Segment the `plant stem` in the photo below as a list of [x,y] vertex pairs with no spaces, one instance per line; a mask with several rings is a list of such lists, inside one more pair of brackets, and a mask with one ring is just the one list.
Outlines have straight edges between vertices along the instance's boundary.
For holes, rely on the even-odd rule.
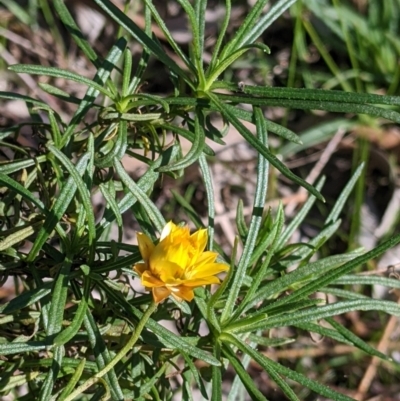
[[158,304],[153,301],[143,315],[131,337],[126,344],[110,362],[110,363],[97,373],[77,388],[65,398],[65,401],[71,401],[77,396],[82,393],[87,389],[94,384],[101,378],[111,370],[133,347],[139,338],[142,331],[151,315],[156,309]]

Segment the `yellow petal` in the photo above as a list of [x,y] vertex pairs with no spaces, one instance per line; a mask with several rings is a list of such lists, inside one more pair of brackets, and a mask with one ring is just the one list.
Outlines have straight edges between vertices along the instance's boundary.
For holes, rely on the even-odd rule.
[[211,251],[207,251],[203,252],[196,262],[196,265],[203,264],[213,263],[217,257],[218,255],[218,253]]
[[156,287],[160,287],[164,286],[164,282],[159,279],[153,275],[147,270],[142,274],[141,278],[141,282],[143,286],[150,288]]
[[191,301],[194,297],[194,293],[192,289],[184,286],[178,286],[180,287],[175,287],[171,288],[171,293],[177,300],[181,301],[182,299],[186,301]]
[[146,263],[137,263],[137,264],[133,266],[133,269],[141,276],[148,268]]
[[158,287],[152,289],[153,298],[156,303],[158,303],[162,301],[168,297],[171,293],[171,292],[168,288],[164,287]]
[[184,269],[189,263],[190,262],[190,258],[188,252],[188,248],[186,244],[178,243],[180,244],[176,244],[169,246],[166,250],[165,255],[165,259],[180,266],[180,267]]
[[[203,266],[206,265],[214,264],[215,259],[219,255],[215,252],[208,251],[204,252],[200,255],[199,256],[197,260],[193,260],[193,264],[187,270],[188,276],[191,276],[190,277],[194,274],[193,271],[197,270]],[[212,274],[214,273],[210,273],[210,275]]]
[[212,263],[208,264],[203,264],[198,266],[194,266],[188,273],[186,273],[185,277],[189,279],[200,278],[216,275],[224,271],[225,271],[229,270],[229,266],[225,264],[219,263]]
[[166,238],[168,236],[169,236],[174,227],[176,227],[174,223],[171,221],[170,220],[164,227],[161,233],[160,238],[160,242]]
[[181,274],[181,270],[185,267],[182,263],[184,262],[187,263],[187,257],[185,257],[183,248],[170,246],[164,243],[158,243],[151,255],[149,260],[150,270],[157,276],[161,278],[161,276],[166,277],[175,277],[178,273],[179,277]]
[[150,263],[151,267],[156,269],[159,271],[156,266],[162,261],[167,260],[173,263],[178,264],[181,268],[185,269],[189,265],[191,261],[191,256],[189,252],[191,248],[187,242],[183,241],[178,241],[171,243],[168,238],[166,238],[156,246],[150,257]]
[[185,280],[184,283],[185,286],[190,287],[197,287],[207,285],[215,284],[219,284],[220,282],[220,280],[215,276],[207,276],[209,277],[198,278],[194,278],[189,280]]
[[188,226],[181,227],[176,225],[173,225],[173,226],[170,233],[170,235],[165,239],[168,240],[171,245],[175,245],[184,244],[188,243],[190,236],[190,231]]
[[190,237],[190,241],[192,245],[199,253],[203,252],[207,244],[208,236],[207,229],[201,229],[191,235]]
[[171,284],[175,283],[177,279],[180,279],[183,274],[183,269],[178,264],[168,261],[160,261],[159,265],[157,267],[157,271],[160,271],[159,277],[161,281],[162,281],[167,284]]
[[141,233],[137,233],[137,239],[140,253],[144,261],[148,260],[155,247],[155,246],[149,237],[145,234]]

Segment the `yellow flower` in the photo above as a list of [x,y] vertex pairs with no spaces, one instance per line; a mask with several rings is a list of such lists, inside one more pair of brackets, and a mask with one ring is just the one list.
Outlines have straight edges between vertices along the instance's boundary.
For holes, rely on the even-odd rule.
[[159,303],[170,295],[179,300],[191,301],[194,297],[193,288],[200,286],[221,283],[215,275],[230,268],[227,265],[215,262],[217,252],[205,251],[208,237],[206,229],[201,229],[191,235],[188,226],[180,227],[169,221],[162,231],[159,243],[155,245],[148,236],[142,233],[137,234],[139,249],[144,262],[136,264],[133,268],[140,275],[142,285],[152,291],[154,302]]

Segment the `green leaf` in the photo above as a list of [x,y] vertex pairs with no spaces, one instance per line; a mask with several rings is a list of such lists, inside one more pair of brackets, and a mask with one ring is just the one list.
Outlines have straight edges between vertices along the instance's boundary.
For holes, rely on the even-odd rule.
[[114,98],[111,92],[110,92],[102,86],[95,82],[78,74],[55,67],[50,67],[38,65],[31,65],[17,64],[8,67],[8,69],[14,72],[19,73],[24,73],[28,74],[35,75],[49,76],[57,78],[62,78],[83,84],[97,91],[110,98]]
[[289,7],[298,0],[278,0],[270,9],[257,23],[253,24],[249,24],[248,29],[243,30],[243,34],[238,40],[236,46],[241,46],[245,44],[252,43],[256,41],[276,19],[280,17]]
[[185,212],[194,224],[195,224],[196,228],[203,228],[204,226],[201,220],[201,219],[196,211],[184,197],[180,195],[177,191],[173,190],[171,190],[172,195],[173,195],[175,200],[179,203],[180,206],[182,206]]
[[[193,143],[196,139],[195,138],[195,133],[192,132],[181,127],[172,124],[166,123],[162,123],[164,124],[156,125],[162,129],[169,130],[174,133],[175,133]],[[205,142],[204,144],[203,153],[209,156],[215,156],[215,153],[211,147],[209,147]]]
[[[185,361],[191,372],[196,384],[202,395],[206,400],[208,400],[207,393],[202,379],[197,368],[189,356],[182,352],[182,355]],[[218,367],[215,368],[220,371],[222,370]],[[214,400],[214,398],[211,399]]]
[[[301,259],[304,263],[317,252],[318,249],[330,238],[331,238],[334,233],[336,233],[341,224],[341,220],[336,220],[336,222],[324,226],[318,234],[305,244],[296,251],[291,254],[291,258],[295,261]],[[289,265],[296,264],[294,262]],[[282,251],[286,248],[284,248],[280,251]]]
[[262,325],[264,324],[260,322],[265,322],[268,318],[268,314],[258,312],[254,314],[238,320],[236,319],[232,322],[228,324],[224,327],[224,332],[231,332],[249,333],[253,331],[253,327],[259,324]]
[[[321,278],[326,276],[329,271],[344,265],[345,263],[356,259],[361,252],[360,250],[356,250],[350,253],[330,256],[308,264],[280,277],[266,283],[254,296],[249,303],[249,305],[254,305],[262,300],[269,299],[274,296],[282,293],[293,285],[299,285],[304,280],[311,280],[315,285],[320,282]],[[288,296],[282,299],[277,301],[269,306],[274,307],[282,303],[286,303],[283,299],[287,300]],[[294,293],[297,296],[293,299],[299,299],[299,296],[301,289],[297,289],[290,296],[294,297]]]
[[53,285],[52,281],[47,283],[44,283],[42,287],[27,291],[25,291],[21,294],[14,298],[8,302],[1,305],[0,308],[0,313],[8,314],[9,315],[17,311],[25,308],[39,301],[51,292],[51,286]]
[[[70,176],[61,191],[48,215],[33,244],[27,259],[27,262],[32,262],[35,258],[42,247],[64,214],[75,194],[77,187],[74,177]],[[90,154],[84,154],[77,163],[73,171],[80,175],[83,175],[90,157]]]
[[29,191],[24,187],[16,181],[6,175],[2,173],[0,173],[0,183],[7,187],[13,191],[20,195],[27,200],[37,207],[41,212],[45,214],[48,213],[45,209],[45,207],[41,200],[36,197]]
[[[211,383],[212,387],[211,398],[212,401],[222,401],[222,376],[221,367],[216,366],[212,366],[212,379]],[[221,347],[219,343],[220,342],[215,342],[213,349],[213,356],[218,360],[222,359],[221,358]]]
[[16,18],[20,20],[25,26],[30,26],[33,22],[33,17],[26,8],[21,5],[19,5],[16,1],[4,0],[0,0],[0,4],[1,3],[6,7],[7,7],[9,11],[13,17],[13,19]]
[[[158,336],[159,340],[167,347],[181,351],[191,356],[202,360],[212,365],[221,366],[220,362],[207,352],[190,344],[188,340],[183,337],[178,337],[173,333],[166,329],[154,320],[150,318],[147,323],[147,327]],[[127,316],[132,316],[136,320],[142,317],[143,313],[133,306],[119,293],[111,289],[105,281],[99,281],[98,284],[107,294],[109,298],[120,305],[123,309]]]
[[[203,65],[202,60],[204,52],[205,29],[206,21],[207,0],[200,0],[195,3],[194,8],[195,17],[196,19],[195,24],[197,36],[193,40],[196,44],[197,49],[199,55],[201,59],[198,67],[203,71]],[[193,32],[195,30],[192,28]]]
[[208,68],[206,71],[206,76],[208,76],[210,70],[214,70],[220,58],[220,50],[223,43],[226,39],[226,32],[230,22],[231,12],[231,0],[225,0],[225,9],[223,21],[219,30],[218,35],[217,41],[213,48],[212,57]]
[[[378,285],[387,287],[392,288],[400,288],[400,281],[396,278],[390,278],[378,276],[358,274],[356,275],[343,275],[336,280],[331,284],[338,285],[372,285],[370,286]],[[390,272],[390,268],[388,266],[388,272]]]
[[218,63],[214,65],[214,70],[208,70],[208,75],[205,82],[204,86],[200,87],[200,93],[205,93],[209,92],[212,87],[214,83],[223,72],[228,68],[239,58],[245,53],[249,50],[253,48],[257,48],[268,54],[270,53],[270,49],[266,45],[262,43],[256,43],[247,45],[241,47],[232,52],[228,53],[225,58],[221,59]]
[[[92,82],[96,83],[95,87],[89,85],[89,87],[73,116],[64,134],[63,141],[63,145],[66,145],[69,139],[74,133],[79,123],[81,123],[88,112],[93,106],[94,102],[101,92],[112,100],[116,101],[117,95],[117,91],[112,83],[112,81],[108,79],[112,71],[116,66],[127,44],[126,38],[120,38],[113,46],[103,62],[101,64]],[[110,91],[103,89],[106,82],[111,87]]]
[[53,352],[53,361],[49,371],[48,372],[43,384],[40,389],[39,400],[42,401],[48,401],[51,397],[52,392],[54,388],[55,382],[60,371],[62,362],[62,359],[64,355],[64,351],[63,347],[56,347]]
[[261,229],[258,241],[250,260],[250,264],[253,265],[261,256],[265,252],[267,252],[267,248],[270,247],[268,251],[269,256],[263,261],[263,265],[265,265],[265,269],[261,267],[260,271],[264,269],[264,273],[256,273],[263,277],[265,272],[265,270],[268,266],[271,259],[282,229],[284,224],[284,212],[282,204],[280,202],[277,211],[275,221],[272,221],[271,213],[269,212],[267,216]]
[[95,166],[101,168],[111,167],[113,163],[114,159],[121,160],[124,155],[125,155],[128,144],[127,143],[127,129],[128,125],[126,120],[121,120],[118,124],[118,131],[117,138],[111,150],[105,155],[101,157],[95,157],[94,162]]
[[96,53],[85,38],[85,36],[79,28],[72,17],[67,8],[62,0],[53,0],[53,5],[58,15],[71,36],[79,47],[92,63],[97,67],[99,67],[98,57]]
[[388,361],[393,361],[393,359],[387,356],[378,350],[368,344],[356,335],[337,322],[332,318],[328,318],[325,320],[345,338],[358,348],[362,350],[368,354],[379,358]]
[[193,36],[191,50],[191,58],[194,62],[195,68],[195,72],[197,75],[198,80],[198,84],[202,87],[204,87],[204,81],[205,83],[203,68],[204,29],[205,19],[205,9],[207,2],[203,0],[200,0],[195,3],[196,10],[198,14],[196,15],[194,10],[191,4],[188,0],[177,0],[183,9],[187,17],[189,22],[192,35]]
[[213,94],[208,94],[216,107],[231,124],[235,127],[248,143],[252,146],[286,177],[308,190],[312,194],[322,201],[324,201],[323,197],[313,186],[294,174],[277,158],[258,140],[251,133],[240,121],[231,110],[227,108],[225,104],[218,99],[218,97]]
[[39,370],[34,372],[30,371],[23,374],[13,374],[13,372],[8,371],[3,373],[0,382],[0,386],[2,393],[6,394],[12,391],[12,390],[16,391],[23,386],[30,385],[27,383],[34,381],[42,379],[43,375]]
[[41,101],[35,99],[28,96],[15,93],[12,92],[0,91],[0,98],[11,100],[21,100],[25,102],[34,106],[39,106],[45,109],[49,109],[49,106],[45,103]]
[[[301,209],[297,212],[295,216],[282,233],[277,241],[276,247],[278,251],[283,247],[303,221],[306,217],[311,208],[315,202],[316,196],[310,195],[307,200],[303,205]],[[325,177],[321,177],[315,186],[316,190],[320,191],[323,186],[325,182]]]
[[57,400],[62,401],[70,394],[77,384],[81,377],[85,368],[86,359],[84,358],[79,361],[79,363],[70,379],[63,389]]
[[195,68],[192,62],[186,55],[174,40],[173,36],[167,27],[163,18],[159,14],[156,8],[151,0],[144,0],[145,4],[149,9],[154,19],[164,34],[166,39],[171,46],[174,51],[184,62],[191,71],[195,73]]
[[308,298],[276,306],[270,305],[265,306],[258,309],[256,313],[261,313],[267,311],[269,316],[280,315],[289,311],[293,314],[294,313],[299,310],[305,309],[309,308],[313,306],[320,306],[326,304],[326,299],[319,297],[313,297],[315,298],[308,299]]
[[242,242],[245,242],[247,234],[248,234],[248,228],[246,224],[244,216],[243,207],[244,207],[242,199],[239,199],[236,211],[236,216],[235,220],[238,233],[240,238]]
[[[95,220],[94,213],[92,205],[90,192],[82,178],[77,165],[76,167],[71,163],[70,159],[66,157],[64,153],[63,153],[54,146],[49,144],[48,147],[51,152],[61,163],[66,169],[68,171],[78,190],[81,198],[81,201],[86,213],[88,233],[89,245],[91,245],[96,237],[96,233]],[[89,151],[88,153],[90,157],[93,157],[93,153]]]
[[258,0],[251,9],[245,19],[240,26],[240,28],[236,31],[235,35],[231,41],[224,47],[220,54],[219,59],[223,59],[234,52],[245,44],[249,44],[243,39],[246,35],[255,25],[265,6],[268,2],[268,0]]
[[67,298],[68,285],[69,281],[69,276],[72,263],[71,257],[68,255],[65,259],[62,264],[59,268],[58,276],[54,283],[52,290],[52,295],[50,305],[49,316],[49,320],[46,329],[47,334],[50,336],[54,334],[58,334],[60,332],[64,315],[64,310]]
[[117,22],[119,26],[123,27],[128,32],[143,46],[148,50],[178,76],[182,78],[191,86],[191,81],[183,70],[177,65],[175,61],[170,58],[156,41],[151,38],[120,10],[108,0],[94,0],[97,5],[101,8]]
[[335,296],[339,299],[343,298],[344,299],[363,299],[370,298],[366,295],[360,294],[356,292],[353,290],[346,290],[341,288],[337,288],[329,286],[330,287],[323,287],[320,292],[327,294],[331,294]]
[[[246,85],[240,88],[241,93],[259,96],[251,99],[265,99],[288,100],[313,101],[314,102],[342,103],[360,105],[377,104],[400,106],[400,97],[396,96],[388,96],[365,93],[348,92],[336,90],[313,89],[303,88],[290,88],[282,87],[260,86]],[[228,84],[224,83],[224,88],[234,91],[238,91],[238,86],[232,83]]]
[[160,369],[149,377],[145,384],[141,385],[140,388],[140,396],[144,397],[139,399],[142,400],[148,400],[148,394],[153,392],[152,391],[159,380],[160,381],[169,365],[166,363],[161,365]]
[[297,338],[283,338],[285,337],[277,338],[268,338],[264,336],[254,335],[255,334],[250,334],[248,338],[250,341],[263,346],[266,347],[278,347],[295,342]]
[[203,128],[204,126],[204,119],[200,108],[197,108],[195,113],[194,134],[194,139],[193,144],[187,155],[180,160],[170,165],[158,168],[160,172],[176,171],[177,170],[183,169],[194,163],[199,158],[203,151],[205,144],[205,133]]
[[[238,295],[244,279],[247,268],[256,244],[257,239],[261,224],[267,189],[268,183],[268,177],[269,165],[267,160],[261,153],[258,158],[256,191],[254,199],[251,221],[242,255],[239,261],[238,266],[233,279],[225,306],[221,314],[221,323],[225,323],[231,319],[233,310],[237,300]],[[257,132],[257,139],[266,150],[267,138],[267,131],[265,125],[265,121],[261,110],[256,108],[254,111],[255,121]]]
[[82,100],[82,99],[76,97],[71,95],[68,93],[50,84],[39,82],[38,85],[42,90],[62,100],[63,101],[74,104],[80,104]]
[[[294,143],[288,144],[293,146],[298,147],[303,143],[301,138],[296,134],[292,131],[285,127],[271,121],[270,121],[264,117],[266,126],[266,129],[270,132],[274,133],[279,136]],[[244,121],[253,122],[254,118],[253,119],[253,114],[240,108],[236,106],[233,106],[229,104],[224,105],[233,112],[239,119]]]
[[223,344],[222,349],[223,353],[230,363],[242,382],[252,399],[252,400],[263,401],[268,401],[263,395],[257,388],[254,382],[254,379],[249,375],[240,362],[234,353],[228,345]]
[[1,163],[0,164],[1,173],[7,175],[35,165],[37,164],[35,163],[41,163],[46,162],[47,158],[46,154],[41,156],[40,156],[35,159],[28,159],[15,162],[11,162]]
[[327,305],[314,307],[304,310],[296,311],[296,313],[287,313],[270,317],[267,319],[253,322],[249,320],[248,323],[245,318],[241,321],[243,326],[231,330],[237,334],[252,332],[258,330],[266,330],[278,327],[284,327],[306,323],[328,318],[352,311],[370,311],[368,310],[381,311],[396,316],[400,316],[400,306],[394,302],[388,301],[383,301],[372,299],[367,300],[362,299],[342,301]]
[[22,343],[19,342],[15,343],[0,344],[0,355],[4,355],[4,356],[8,355],[25,353],[30,352],[38,352],[45,349],[49,344],[44,341],[29,341]]
[[214,293],[210,298],[208,304],[209,309],[213,308],[217,301],[218,301],[229,286],[234,276],[236,271],[235,266],[238,244],[239,241],[238,236],[235,236],[235,241],[234,241],[232,253],[230,265],[228,272],[223,281]]
[[[139,180],[137,184],[141,190],[145,192],[151,189],[158,178],[160,174],[156,171],[160,166],[167,165],[172,160],[174,159],[178,151],[178,146],[172,146],[162,153],[156,161],[152,163],[150,167],[143,175]],[[138,199],[129,191],[118,203],[118,207],[121,215],[128,210]],[[100,236],[100,232],[106,228],[114,219],[113,212],[110,210],[106,210],[102,219],[98,226],[98,236]]]
[[[243,352],[249,355],[269,374],[273,373],[275,375],[283,375],[292,380],[297,382],[319,394],[329,399],[337,401],[354,401],[354,399],[341,394],[315,381],[310,379],[305,376],[285,367],[278,363],[271,360],[262,354],[253,349],[249,346],[232,335],[223,334],[221,340],[226,341],[234,345]],[[284,392],[286,388],[281,388]]]
[[118,120],[120,119],[133,122],[151,122],[151,121],[160,119],[161,115],[161,113],[143,113],[145,114],[137,113],[126,113],[114,112],[110,112],[101,116],[102,120],[107,123],[108,121],[106,120]]
[[0,242],[0,251],[4,251],[9,249],[15,245],[23,241],[32,235],[36,232],[36,228],[42,224],[39,222],[28,222],[26,225],[17,227],[14,232],[10,234],[5,236]]
[[[107,206],[113,213],[118,227],[119,233],[119,241],[117,242],[122,242],[122,232],[123,222],[121,214],[120,214],[117,202],[115,198],[115,189],[112,193],[108,188],[107,185],[103,184],[100,184],[99,188],[106,202]],[[108,182],[108,186],[112,188],[113,186],[113,181]]]
[[298,289],[289,295],[275,302],[275,305],[278,304],[289,302],[306,297],[321,288],[335,281],[355,268],[378,256],[387,250],[393,247],[400,242],[400,234],[386,241],[375,248],[374,249],[355,258],[341,266],[326,272],[324,275]]
[[[95,320],[89,309],[87,309],[86,315],[84,319],[84,325],[86,330],[88,334],[89,342],[93,351],[99,371],[103,369],[112,359],[108,349],[100,333]],[[105,375],[105,379],[110,389],[111,394],[114,399],[123,399],[124,397],[121,388],[119,384],[118,377],[114,369],[112,369]],[[79,296],[79,290],[73,285],[75,296]]]
[[141,204],[144,207],[153,223],[159,232],[161,232],[166,223],[163,217],[158,209],[142,189],[133,180],[126,172],[119,160],[114,159],[114,167],[120,178],[122,182],[131,193]]
[[218,96],[222,102],[230,101],[234,104],[244,103],[261,107],[262,106],[279,107],[308,110],[323,110],[332,112],[345,113],[365,114],[377,117],[381,117],[395,122],[400,123],[400,113],[386,108],[372,106],[368,104],[348,103],[338,101],[298,100],[290,98],[257,97],[249,96],[227,95],[218,93]]
[[330,224],[328,223],[334,222],[338,219],[341,212],[342,211],[349,196],[364,168],[364,163],[362,163],[356,170],[349,181],[348,181],[346,185],[343,189],[336,201],[334,206],[325,221],[325,224]]
[[295,327],[297,327],[304,331],[316,333],[323,337],[328,337],[336,341],[344,343],[344,344],[353,345],[353,343],[347,339],[337,331],[333,329],[322,326],[313,322],[309,322],[307,323],[303,323],[295,325]]
[[207,212],[208,220],[208,228],[207,226],[208,234],[208,248],[211,252],[213,250],[214,234],[215,205],[214,198],[214,191],[211,173],[205,155],[201,154],[199,158],[199,164],[207,196],[207,202],[208,214]]
[[[245,401],[246,399],[247,393],[246,389],[238,375],[237,374],[232,383],[232,385],[227,398],[227,401]],[[243,355],[241,359],[240,358],[241,364],[246,371],[247,371],[251,362],[251,358],[247,355]]]
[[124,54],[123,74],[122,77],[122,86],[121,90],[122,98],[126,97],[130,94],[129,87],[131,79],[132,69],[132,54],[130,49],[125,49]]
[[90,281],[87,277],[84,280],[84,290],[83,295],[81,298],[74,318],[69,326],[57,335],[53,342],[54,346],[59,346],[64,344],[71,340],[76,334],[80,328],[83,322],[88,306],[88,302],[90,290]]

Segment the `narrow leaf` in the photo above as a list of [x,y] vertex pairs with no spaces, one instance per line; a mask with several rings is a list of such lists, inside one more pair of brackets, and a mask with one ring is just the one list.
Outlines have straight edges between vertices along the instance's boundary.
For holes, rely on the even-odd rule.
[[210,93],[209,95],[215,105],[229,122],[234,126],[250,145],[251,145],[275,167],[285,176],[294,182],[302,186],[319,199],[319,200],[324,201],[323,197],[313,186],[294,174],[277,158],[258,140],[251,133],[230,110],[226,107],[224,103],[219,100],[218,97]]
[[87,277],[84,280],[84,290],[82,298],[81,298],[74,318],[69,326],[57,335],[53,342],[54,346],[59,346],[64,344],[71,340],[76,334],[81,327],[86,314],[86,311],[88,306],[88,302],[90,290],[90,281]]
[[[256,242],[260,228],[267,190],[268,184],[268,177],[269,165],[267,159],[259,153],[257,169],[257,181],[251,220],[246,241],[242,255],[239,261],[237,269],[229,292],[227,301],[221,315],[221,322],[227,322],[231,317],[233,308],[238,296],[245,274],[247,268],[256,244]],[[257,130],[257,138],[260,142],[262,146],[266,148],[267,140],[267,132],[263,115],[261,109],[255,108],[254,113],[255,122]]]
[[119,176],[121,180],[126,187],[136,199],[140,202],[147,212],[150,218],[160,233],[165,225],[165,221],[160,212],[144,191],[134,181],[126,172],[119,160],[114,159],[114,165],[115,169]]
[[50,67],[38,65],[32,65],[16,64],[18,65],[13,65],[7,68],[10,70],[17,73],[23,73],[35,75],[49,76],[57,78],[62,78],[80,83],[85,85],[96,90],[106,96],[112,98],[112,93],[97,83],[93,81],[78,74],[65,70],[55,67]]
[[[32,262],[42,247],[65,212],[75,194],[77,187],[74,177],[70,176],[65,184],[56,201],[38,234],[34,243],[33,244],[27,259],[27,262]],[[87,163],[90,157],[90,154],[84,154],[77,163],[74,170],[80,175],[83,175],[85,171]]]

